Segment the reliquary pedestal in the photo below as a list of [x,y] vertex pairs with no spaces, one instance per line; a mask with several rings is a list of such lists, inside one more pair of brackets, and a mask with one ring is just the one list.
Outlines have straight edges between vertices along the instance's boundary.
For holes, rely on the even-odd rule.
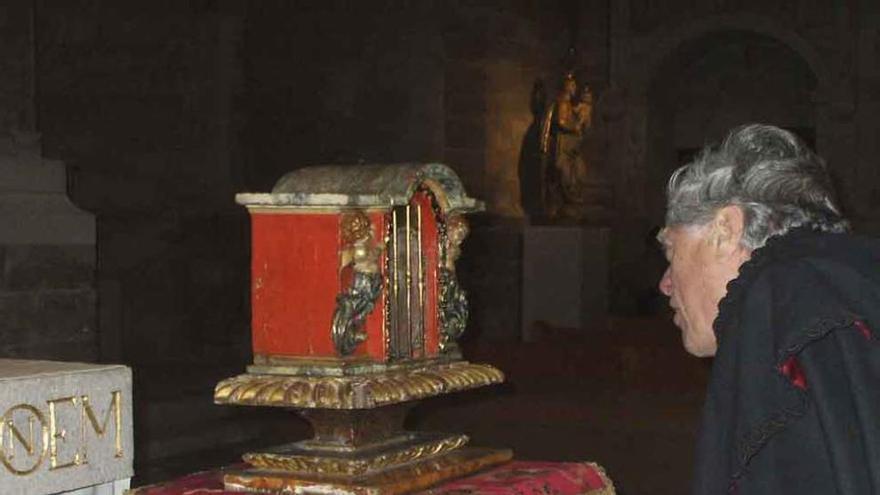
[[483,204],[467,196],[458,177],[444,164],[320,166],[297,169],[281,178],[270,193],[242,193],[235,198],[250,212],[252,236],[252,338],[254,361],[246,373],[220,382],[215,389],[215,403],[293,408],[313,426],[314,438],[243,456],[250,468],[228,473],[224,480],[228,489],[283,493],[405,493],[511,459],[511,451],[466,447],[467,435],[405,431],[402,423],[409,408],[421,399],[501,382],[504,375],[492,366],[464,362],[456,341],[466,327],[468,302],[456,275],[456,261],[469,226],[463,215],[480,209]]

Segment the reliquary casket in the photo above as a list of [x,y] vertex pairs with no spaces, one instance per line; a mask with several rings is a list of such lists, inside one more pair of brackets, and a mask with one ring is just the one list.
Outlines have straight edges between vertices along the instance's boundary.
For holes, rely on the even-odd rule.
[[215,389],[215,403],[294,408],[312,424],[316,437],[263,452],[245,454],[251,469],[226,475],[226,485],[232,489],[282,492],[292,490],[352,490],[357,493],[402,493],[509,459],[511,451],[465,448],[466,435],[405,432],[402,422],[409,407],[419,399],[501,382],[504,375],[492,366],[465,362],[456,343],[467,323],[468,302],[456,275],[456,262],[469,227],[464,215],[482,208],[481,202],[467,196],[457,175],[443,164],[318,166],[294,170],[281,178],[270,193],[241,193],[235,199],[251,213],[251,282],[253,363],[245,374],[222,381]]

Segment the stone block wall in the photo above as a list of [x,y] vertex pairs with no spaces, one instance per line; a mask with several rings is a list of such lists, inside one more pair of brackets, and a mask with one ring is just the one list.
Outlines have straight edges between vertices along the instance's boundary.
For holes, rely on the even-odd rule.
[[0,355],[6,357],[87,361],[96,361],[99,357],[96,318],[95,263],[95,246],[61,245],[30,245],[0,244],[0,315]]
[[32,40],[33,20],[30,0],[9,0],[0,5],[0,129],[7,131],[11,129],[23,130],[32,128],[35,119],[33,94],[35,87],[33,68],[35,57]]
[[243,106],[247,110],[241,136],[245,147],[244,186],[250,190],[268,190],[279,177],[294,168],[321,163],[379,163],[441,160],[443,136],[443,47],[439,43],[437,27],[443,8],[436,2],[350,2],[337,0],[316,3],[271,0],[249,3],[243,46],[245,56]]
[[214,362],[219,359],[246,360],[247,318],[246,297],[247,237],[245,216],[234,203],[234,193],[240,189],[237,100],[242,63],[239,57],[244,3],[233,1],[176,2],[172,1],[124,3],[85,0],[68,2],[36,1],[40,124],[47,156],[62,157],[68,162],[70,195],[77,204],[98,214],[99,274],[98,279],[103,354],[106,359],[134,364],[164,361]]

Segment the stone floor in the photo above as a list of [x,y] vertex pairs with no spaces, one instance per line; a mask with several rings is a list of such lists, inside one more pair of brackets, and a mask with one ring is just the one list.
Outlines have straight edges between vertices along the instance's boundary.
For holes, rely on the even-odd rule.
[[[417,407],[407,423],[413,429],[467,433],[472,445],[510,447],[518,458],[566,461],[589,460],[603,464],[623,495],[640,494],[677,494],[687,492],[693,456],[693,443],[704,389],[708,374],[708,362],[687,356],[681,348],[678,332],[664,319],[613,319],[611,331],[595,335],[585,331],[543,329],[540,340],[534,343],[466,341],[463,350],[470,361],[491,363],[505,371],[509,380],[504,385],[431,400]],[[138,462],[135,484],[151,483],[185,473],[237,461],[239,453],[253,447],[283,443],[309,434],[306,425],[286,411],[204,406],[210,399],[210,380],[214,379],[209,371],[204,378],[208,391],[186,408],[172,397],[161,407],[154,401],[140,413],[144,421],[161,425],[163,414],[190,414],[197,427],[187,429],[189,436],[175,433],[163,435],[161,428],[141,429],[148,438],[137,438],[142,460]],[[175,455],[174,446],[187,453],[185,446],[207,441],[211,435],[216,447],[198,452]],[[212,373],[221,377],[228,370],[217,370]]]

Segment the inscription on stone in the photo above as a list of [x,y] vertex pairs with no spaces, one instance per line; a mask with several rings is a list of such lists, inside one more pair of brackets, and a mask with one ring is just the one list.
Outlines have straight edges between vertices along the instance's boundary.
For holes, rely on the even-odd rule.
[[17,493],[56,493],[131,478],[132,456],[130,370],[122,366],[93,365],[0,359],[0,481],[0,485]]
[[110,392],[102,419],[92,406],[89,395],[72,396],[47,400],[43,408],[35,404],[16,404],[5,411],[0,424],[0,461],[8,471],[17,475],[27,475],[40,468],[48,457],[48,469],[52,470],[80,466],[88,464],[88,446],[87,435],[94,435],[99,439],[106,439],[109,428],[110,441],[98,442],[98,448],[112,449],[114,457],[123,457],[122,434],[122,391]]

